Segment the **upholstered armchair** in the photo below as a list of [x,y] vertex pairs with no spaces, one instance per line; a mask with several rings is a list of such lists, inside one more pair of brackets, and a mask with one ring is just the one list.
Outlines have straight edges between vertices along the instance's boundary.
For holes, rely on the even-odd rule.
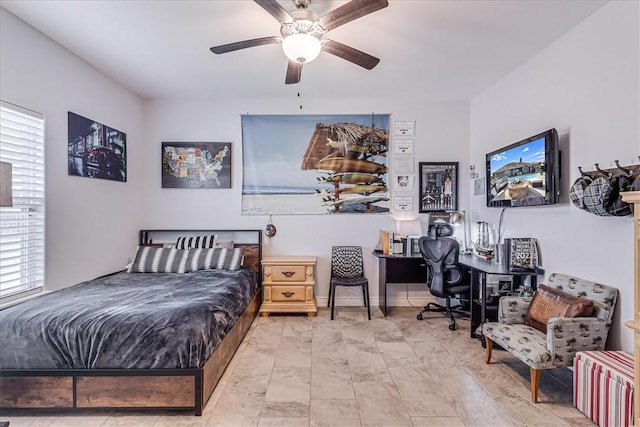
[[545,333],[524,323],[532,298],[514,297],[503,297],[499,300],[498,321],[485,323],[482,328],[486,344],[485,362],[490,364],[493,343],[498,344],[530,367],[531,383],[531,401],[537,403],[540,375],[542,370],[572,366],[575,353],[579,351],[596,350],[604,350],[618,294],[618,289],[590,281],[562,274],[555,273],[549,276],[547,286],[557,289],[565,293],[593,301],[593,314],[588,317],[553,317],[547,320]]

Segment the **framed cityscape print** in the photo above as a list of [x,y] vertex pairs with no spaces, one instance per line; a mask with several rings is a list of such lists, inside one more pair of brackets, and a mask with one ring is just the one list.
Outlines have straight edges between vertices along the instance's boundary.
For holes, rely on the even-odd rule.
[[126,134],[120,131],[69,111],[68,116],[68,175],[111,180],[127,182],[126,146]]
[[179,188],[208,189],[231,188],[231,143],[227,142],[162,142],[162,188]]
[[419,162],[419,212],[423,213],[437,211],[454,211],[458,209],[458,162]]

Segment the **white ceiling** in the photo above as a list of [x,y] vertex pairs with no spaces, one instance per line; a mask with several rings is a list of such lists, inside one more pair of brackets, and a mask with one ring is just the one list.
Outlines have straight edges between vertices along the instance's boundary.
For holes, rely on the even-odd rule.
[[[297,91],[330,97],[421,96],[427,101],[470,99],[506,75],[603,5],[607,1],[591,0],[467,0],[389,0],[389,7],[351,22],[328,33],[326,37],[347,44],[381,59],[380,65],[369,71],[327,53],[304,67],[301,84],[284,86],[286,60],[279,45],[260,46],[216,56],[208,50],[212,46],[248,39],[279,34],[279,23],[261,7],[249,0],[208,1],[132,0],[50,0],[46,1],[0,0],[2,6],[144,98],[229,97],[271,97],[286,96]],[[321,15],[346,2],[313,0],[310,8]],[[291,0],[281,0],[280,4],[288,10],[295,9]]]

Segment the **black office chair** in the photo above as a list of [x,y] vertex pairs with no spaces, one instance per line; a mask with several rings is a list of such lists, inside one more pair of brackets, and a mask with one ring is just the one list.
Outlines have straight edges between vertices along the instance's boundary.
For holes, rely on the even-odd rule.
[[364,275],[362,247],[358,246],[332,246],[331,269],[331,276],[328,303],[327,306],[331,306],[331,320],[334,320],[335,295],[337,286],[361,286],[363,290],[364,303],[367,308],[368,315],[368,319],[371,320],[368,286],[368,280]]
[[417,320],[422,320],[424,312],[445,312],[450,318],[449,330],[457,329],[454,313],[469,314],[461,305],[451,306],[451,299],[460,295],[469,296],[471,287],[469,274],[458,266],[459,244],[455,239],[447,237],[453,234],[453,228],[448,224],[436,225],[430,236],[424,236],[419,239],[419,246],[421,254],[426,261],[429,273],[427,283],[432,295],[446,299],[446,306],[429,302],[417,316]]

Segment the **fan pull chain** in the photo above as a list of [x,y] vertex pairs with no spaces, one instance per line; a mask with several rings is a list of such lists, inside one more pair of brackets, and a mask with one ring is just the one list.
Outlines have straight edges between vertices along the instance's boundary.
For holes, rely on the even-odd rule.
[[[302,110],[303,108],[302,102],[300,101],[299,109]],[[299,92],[297,94],[298,99],[299,98],[301,97],[301,96]]]

